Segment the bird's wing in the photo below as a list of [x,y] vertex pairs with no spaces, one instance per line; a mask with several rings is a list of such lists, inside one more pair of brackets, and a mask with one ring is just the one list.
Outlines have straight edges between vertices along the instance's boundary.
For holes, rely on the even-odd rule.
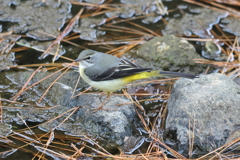
[[122,78],[137,74],[138,73],[146,71],[150,71],[153,69],[151,68],[143,68],[125,59],[121,59],[120,64],[118,66],[114,67],[108,69],[102,73],[98,75],[95,75],[91,77],[89,77],[91,80],[96,81],[111,80],[115,79]]

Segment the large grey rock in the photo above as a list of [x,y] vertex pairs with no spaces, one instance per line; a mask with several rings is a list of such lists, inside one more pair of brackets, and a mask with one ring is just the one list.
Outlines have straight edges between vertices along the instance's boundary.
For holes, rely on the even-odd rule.
[[[79,75],[77,72],[67,72],[53,85],[43,99],[41,103],[37,103],[39,99],[48,87],[61,73],[54,75],[28,90],[22,93],[18,100],[18,101],[26,103],[31,105],[26,105],[15,103],[11,104],[5,101],[1,102],[3,106],[20,107],[21,109],[12,108],[4,109],[3,114],[3,122],[8,123],[15,122],[19,124],[23,124],[21,119],[32,122],[41,122],[40,129],[46,131],[50,131],[54,128],[64,131],[67,134],[78,136],[86,135],[92,138],[98,138],[99,145],[100,145],[109,150],[117,150],[124,142],[125,137],[138,136],[137,128],[140,128],[139,120],[134,109],[134,107],[129,99],[123,96],[111,96],[104,104],[103,108],[108,110],[100,110],[94,113],[92,109],[100,106],[106,97],[99,94],[84,94],[74,98],[71,98]],[[0,72],[1,77],[0,82],[0,91],[2,98],[8,98],[18,93],[24,84],[33,72],[23,71],[25,72]],[[53,73],[51,72],[38,72],[29,83],[30,85]],[[75,107],[80,107],[71,117],[67,118],[71,112],[67,113],[66,112]],[[40,109],[35,105],[46,106],[54,106],[59,105],[58,107],[47,109]],[[86,88],[86,83],[81,80],[77,88]],[[20,117],[16,115],[17,113],[21,116]],[[58,116],[59,118],[52,120]],[[42,123],[42,122],[50,121],[46,123]],[[68,120],[64,121],[65,117]],[[126,104],[124,105],[117,105],[119,104]]]
[[[215,73],[216,74],[202,75],[198,78],[192,80],[188,79],[180,79],[174,84],[168,105],[168,116],[166,120],[166,132],[167,130],[166,143],[167,143],[179,152],[186,156],[190,153],[190,156],[200,156],[209,152],[223,145],[230,134],[239,129],[240,119],[239,117],[240,113],[240,87],[233,81],[224,75]],[[189,152],[189,136],[193,141],[193,148],[192,153]]]

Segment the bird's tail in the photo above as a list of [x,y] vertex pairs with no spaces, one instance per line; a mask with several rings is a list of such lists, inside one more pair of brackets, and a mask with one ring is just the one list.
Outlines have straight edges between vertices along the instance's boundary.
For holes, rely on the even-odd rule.
[[161,71],[158,73],[162,76],[167,75],[177,77],[182,77],[192,79],[197,78],[200,76],[198,75],[197,75],[186,73],[173,72],[169,71]]
[[135,74],[131,76],[129,76],[123,79],[126,83],[132,82],[136,80],[144,79],[152,77],[165,76],[180,77],[189,78],[191,79],[199,77],[200,76],[186,73],[173,72],[167,71],[158,71],[155,70],[151,71],[147,71]]

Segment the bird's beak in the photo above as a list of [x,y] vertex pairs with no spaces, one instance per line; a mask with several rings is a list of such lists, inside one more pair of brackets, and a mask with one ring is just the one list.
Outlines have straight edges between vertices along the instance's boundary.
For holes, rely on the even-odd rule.
[[72,62],[77,62],[81,61],[81,59],[77,59]]

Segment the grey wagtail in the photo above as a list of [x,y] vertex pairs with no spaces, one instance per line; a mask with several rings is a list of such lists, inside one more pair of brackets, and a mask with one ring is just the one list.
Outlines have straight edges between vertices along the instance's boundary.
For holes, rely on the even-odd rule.
[[[78,58],[73,62],[79,62],[79,69],[80,75],[84,80],[86,82],[91,86],[107,93],[109,98],[110,93],[114,91],[118,90],[122,88],[127,84],[134,81],[158,76],[170,75],[176,77],[195,78],[199,76],[190,74],[174,72],[153,70],[152,68],[143,68],[136,64],[125,59],[116,57],[112,55],[88,49],[81,52]],[[103,107],[101,106],[97,110]]]

